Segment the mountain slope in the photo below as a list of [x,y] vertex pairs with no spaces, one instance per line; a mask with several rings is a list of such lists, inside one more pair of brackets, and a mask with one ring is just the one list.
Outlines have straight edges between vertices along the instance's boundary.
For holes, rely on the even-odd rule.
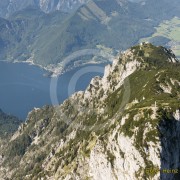
[[17,130],[19,126],[19,125],[23,122],[14,116],[9,115],[5,114],[0,108],[0,140],[6,138],[11,135]]
[[[52,107],[46,106],[41,109],[37,109],[29,113],[27,120],[21,127],[12,137],[10,142],[2,147],[3,157],[1,163],[1,177],[5,176],[16,179],[92,179],[96,180],[117,179],[157,179],[160,177],[164,179],[172,179],[178,175],[178,169],[180,165],[179,159],[180,155],[179,149],[180,133],[179,123],[180,117],[180,105],[179,101],[180,97],[180,65],[172,52],[164,47],[156,47],[150,44],[145,43],[134,47],[124,52],[121,56],[114,60],[113,64],[106,66],[103,78],[95,77],[91,82],[86,91],[76,93],[61,105],[56,107]],[[171,173],[166,172],[171,169]]]
[[[66,12],[70,12],[75,10],[83,4],[87,3],[89,1],[87,0],[10,0],[1,0],[0,3],[0,17],[7,17],[18,11],[26,8],[29,6],[33,6],[40,9],[41,10],[46,13],[49,13],[57,10],[59,11]],[[145,1],[137,0],[133,0],[135,1],[128,0],[132,2],[141,3]],[[121,0],[120,1],[117,2],[121,2]]]
[[[0,27],[1,25],[0,33],[1,31],[0,38],[0,57],[1,59],[5,59],[11,61],[17,60],[20,61],[24,61],[28,59],[33,56],[32,47],[31,47],[35,40],[48,29],[52,26],[54,26],[57,22],[58,26],[60,26],[67,15],[63,13],[55,13],[51,15],[48,16],[42,12],[35,8],[30,8],[22,10],[16,13],[8,20],[6,20],[2,18],[0,18]],[[39,47],[42,44],[38,44]],[[45,41],[44,39],[44,43],[46,43]]]

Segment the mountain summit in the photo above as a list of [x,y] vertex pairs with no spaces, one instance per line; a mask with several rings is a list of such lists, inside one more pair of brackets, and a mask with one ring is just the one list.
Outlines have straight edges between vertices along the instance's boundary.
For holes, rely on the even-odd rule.
[[76,93],[62,104],[57,107],[46,106],[41,109],[36,109],[29,113],[26,122],[21,125],[19,129],[11,138],[8,143],[1,146],[1,161],[0,176],[16,179],[82,179],[105,180],[121,179],[125,180],[136,179],[170,179],[178,178],[180,165],[180,105],[180,65],[171,50],[161,47],[157,47],[147,43],[143,43],[127,50],[114,60],[113,64],[107,66],[103,77],[95,77],[85,91]]

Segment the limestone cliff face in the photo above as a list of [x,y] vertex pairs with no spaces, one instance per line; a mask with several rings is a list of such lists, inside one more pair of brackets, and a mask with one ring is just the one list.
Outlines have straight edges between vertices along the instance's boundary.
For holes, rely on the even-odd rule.
[[180,132],[180,102],[179,104],[180,93],[179,89],[180,83],[180,67],[172,52],[162,47],[156,47],[150,44],[141,44],[130,49],[123,53],[110,65],[105,68],[105,72],[103,78],[95,77],[84,92],[78,92],[73,95],[61,105],[57,107],[52,107],[46,106],[41,109],[36,109],[28,114],[27,120],[12,137],[8,144],[2,146],[1,170],[0,168],[1,177],[7,177],[17,179],[67,179],[65,180],[75,179],[79,180],[86,179],[100,180],[127,179],[172,179],[178,177],[179,160],[180,154],[179,150]]

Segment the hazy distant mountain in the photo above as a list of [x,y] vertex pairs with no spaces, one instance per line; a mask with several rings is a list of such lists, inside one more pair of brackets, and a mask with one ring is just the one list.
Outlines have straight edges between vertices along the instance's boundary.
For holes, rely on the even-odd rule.
[[12,14],[17,11],[21,10],[28,7],[28,6],[32,6],[37,7],[43,11],[47,13],[57,10],[66,11],[68,11],[78,7],[86,1],[88,0],[1,0],[0,3],[0,16],[2,17],[6,17]]
[[[61,11],[58,11],[47,14],[43,12],[36,7],[29,7],[16,12],[6,20],[4,19],[0,19],[0,58],[2,59],[24,61],[30,58],[36,64],[44,66],[51,64],[56,64],[63,61],[63,59],[75,51],[90,48],[95,48],[99,45],[114,49],[115,50],[123,50],[137,43],[141,38],[149,36],[155,32],[156,28],[163,20],[167,20],[180,15],[180,11],[179,0],[171,0],[173,1],[163,0],[159,1],[153,0],[147,0],[143,3],[136,3],[125,0],[95,0],[93,1],[89,1],[76,10],[74,13],[65,13]],[[63,2],[70,7],[68,1],[60,1]],[[43,1],[45,6],[45,3],[50,1]],[[171,39],[166,39],[167,43]],[[161,8],[161,13],[158,12]],[[50,3],[54,2],[55,6],[55,0]],[[46,6],[47,7],[54,7],[52,6]]]

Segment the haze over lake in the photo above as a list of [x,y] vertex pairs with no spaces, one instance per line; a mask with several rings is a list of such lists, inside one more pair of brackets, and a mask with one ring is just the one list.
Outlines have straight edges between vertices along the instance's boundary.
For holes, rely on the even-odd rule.
[[[28,112],[32,110],[35,107],[41,107],[45,105],[52,105],[52,100],[50,97],[50,90],[51,78],[44,76],[48,72],[36,66],[29,65],[25,63],[9,63],[1,61],[0,64],[0,107],[4,112],[15,115],[22,119],[26,118]],[[58,94],[57,95],[59,103],[62,103],[72,92],[68,93],[68,88],[71,84],[69,85],[74,74],[81,70],[81,67],[79,67],[65,73],[58,78],[57,89],[53,91]],[[106,65],[104,64],[100,65],[87,65],[89,72],[84,71],[79,78],[76,84],[75,90],[77,91],[85,89],[93,77],[98,75],[102,76],[102,72],[90,71],[95,67],[93,66],[103,67]],[[73,87],[75,85],[72,83]],[[86,68],[85,66],[82,68]],[[74,89],[74,87],[71,88]]]

